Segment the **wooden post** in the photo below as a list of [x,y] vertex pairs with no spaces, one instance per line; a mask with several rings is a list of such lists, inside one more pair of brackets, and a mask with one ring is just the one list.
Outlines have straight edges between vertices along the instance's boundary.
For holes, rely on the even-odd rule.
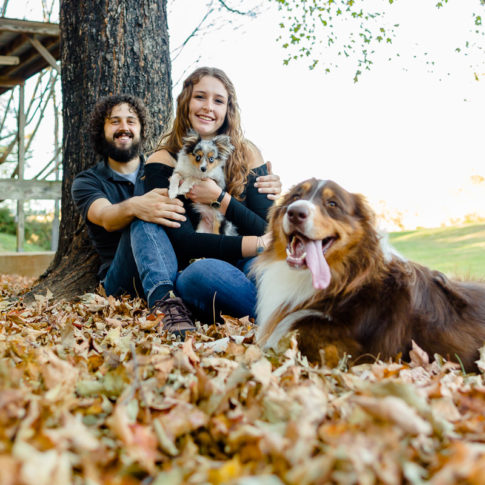
[[[19,85],[19,97],[18,120],[18,179],[23,181],[24,175],[25,153],[25,88],[23,83]],[[25,224],[24,201],[22,198],[17,201],[17,252],[21,252],[24,250]]]

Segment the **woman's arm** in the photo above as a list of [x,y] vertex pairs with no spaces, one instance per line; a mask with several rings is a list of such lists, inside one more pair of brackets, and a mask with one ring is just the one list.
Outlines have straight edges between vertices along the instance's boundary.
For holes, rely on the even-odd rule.
[[281,193],[282,189],[282,184],[279,175],[273,174],[272,171],[272,165],[270,161],[266,162],[268,173],[267,175],[257,177],[254,187],[257,188],[260,193],[266,194],[268,199],[273,200],[277,200]]
[[[191,259],[203,257],[210,257],[232,262],[243,257],[249,257],[257,255],[257,236],[231,236],[212,234],[196,233],[194,226],[195,222],[198,217],[184,198],[180,197],[184,205],[188,217],[186,221],[181,222],[179,228],[164,228],[171,241],[180,264],[183,268]],[[163,188],[169,186],[169,181],[173,168],[163,163],[153,163],[153,160],[145,166],[145,190],[151,190],[158,187]]]
[[[239,201],[226,192],[221,202],[220,211],[227,219],[237,226],[240,235],[261,235],[265,233],[267,212],[274,202],[263,193],[258,191],[254,184],[257,177],[267,173],[267,167],[263,165],[250,172],[248,176],[245,189],[243,193],[244,201]],[[192,201],[204,204],[208,204],[217,200],[223,190],[211,179],[205,179],[195,185],[187,195]]]
[[267,169],[266,165],[262,165],[251,172],[248,177],[245,195],[245,199],[243,203],[231,197],[226,212],[225,216],[239,228],[239,232],[244,235],[251,234],[260,236],[265,233],[267,224],[267,217],[269,209],[274,202],[268,198],[265,193],[259,192],[254,183],[257,178],[267,173]]
[[269,200],[276,200],[280,195],[282,188],[280,177],[272,172],[272,165],[269,161],[265,163],[264,159],[258,147],[248,140],[249,154],[250,152],[249,167],[251,169],[255,169],[265,164],[267,168],[267,173],[257,176],[254,186],[259,192],[266,195]]
[[[248,176],[244,193],[244,204],[233,198],[228,203],[225,215],[232,222],[237,225],[241,234],[255,234],[259,236],[263,235],[266,231],[268,210],[272,206],[273,202],[269,195],[277,195],[281,190],[281,185],[278,176],[270,175],[271,167],[271,163],[265,163],[262,155],[260,151],[252,142],[248,141],[249,154],[248,161],[248,165],[251,170]],[[267,177],[276,177],[277,183],[269,181]]]

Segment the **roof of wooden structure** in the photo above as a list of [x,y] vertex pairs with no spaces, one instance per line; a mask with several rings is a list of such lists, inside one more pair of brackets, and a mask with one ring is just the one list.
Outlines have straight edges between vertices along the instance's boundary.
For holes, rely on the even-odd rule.
[[59,70],[59,66],[55,63],[60,57],[60,30],[58,24],[12,19],[1,17],[0,22],[0,95],[49,66]]

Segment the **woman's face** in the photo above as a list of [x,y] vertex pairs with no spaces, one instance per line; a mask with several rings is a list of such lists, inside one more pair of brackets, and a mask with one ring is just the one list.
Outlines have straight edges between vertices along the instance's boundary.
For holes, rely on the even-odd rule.
[[189,105],[189,121],[192,128],[203,138],[210,138],[216,135],[218,131],[223,124],[227,113],[228,95],[227,91],[222,82],[216,78],[211,76],[203,76],[198,83],[193,86],[193,90]]

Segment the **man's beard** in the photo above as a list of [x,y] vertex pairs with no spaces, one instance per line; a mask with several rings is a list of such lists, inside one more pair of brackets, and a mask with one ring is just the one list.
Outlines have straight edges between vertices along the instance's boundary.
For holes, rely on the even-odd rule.
[[133,139],[132,145],[130,147],[122,148],[117,147],[114,140],[113,141],[109,141],[104,138],[103,143],[103,155],[110,158],[115,161],[121,163],[126,163],[132,160],[140,154],[140,147],[141,143],[139,139]]

